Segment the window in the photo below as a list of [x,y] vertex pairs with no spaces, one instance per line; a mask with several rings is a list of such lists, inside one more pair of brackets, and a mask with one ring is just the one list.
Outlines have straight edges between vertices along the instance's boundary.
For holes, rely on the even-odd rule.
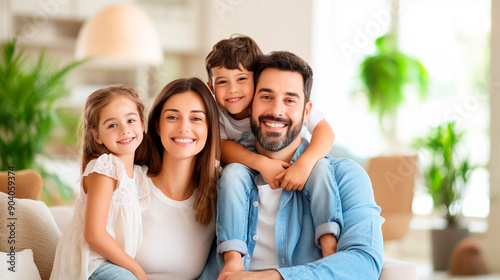
[[[402,51],[421,61],[430,73],[429,97],[422,104],[416,94],[408,94],[407,101],[398,113],[397,136],[407,146],[417,137],[426,133],[431,127],[449,120],[456,120],[459,128],[466,130],[466,144],[473,163],[485,165],[489,157],[489,138],[488,134],[489,114],[488,98],[489,40],[491,21],[489,0],[423,0],[419,1],[401,0],[398,11],[389,5],[386,0],[362,0],[344,1],[315,0],[313,14],[312,68],[316,72],[312,98],[314,106],[326,114],[336,133],[336,145],[347,148],[354,157],[367,158],[384,153],[386,149],[375,115],[369,112],[366,100],[362,94],[353,94],[359,89],[358,74],[358,65],[365,56],[374,52],[374,40],[389,30],[391,17],[399,16],[399,46]],[[464,202],[463,212],[464,216],[485,217],[489,214],[489,175],[487,169],[478,169],[472,175]],[[414,214],[429,214],[432,210],[432,200],[417,186],[414,201]]]

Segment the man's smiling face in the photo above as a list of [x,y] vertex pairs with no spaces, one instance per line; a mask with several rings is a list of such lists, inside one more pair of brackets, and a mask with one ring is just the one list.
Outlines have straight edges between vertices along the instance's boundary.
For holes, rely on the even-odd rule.
[[276,152],[286,147],[299,136],[304,121],[304,117],[309,115],[310,110],[310,106],[305,106],[304,85],[302,76],[299,72],[285,71],[272,68],[267,68],[261,74],[256,87],[252,108],[251,123],[252,131],[256,137],[260,145],[267,151]]

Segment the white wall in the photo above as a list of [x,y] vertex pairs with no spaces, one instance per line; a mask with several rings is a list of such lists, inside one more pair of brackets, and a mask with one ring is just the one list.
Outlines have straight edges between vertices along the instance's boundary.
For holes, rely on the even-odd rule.
[[497,200],[500,195],[500,174],[499,170],[500,166],[500,85],[500,1],[492,1],[492,8],[491,49],[491,67],[490,96],[490,112],[491,116],[490,125],[490,139],[491,147],[489,168],[490,174],[490,214],[488,218],[488,223],[489,229],[485,237],[484,246],[489,264],[491,269],[497,273],[500,273],[500,263],[498,260],[498,255],[500,251],[500,201]]
[[0,40],[2,40],[7,39],[10,31],[10,24],[11,24],[10,20],[9,7],[8,3],[9,4],[7,0],[0,0]]
[[256,41],[265,54],[276,50],[286,50],[295,53],[310,63],[311,53],[311,33],[312,11],[312,1],[292,0],[211,0],[203,1],[202,14],[204,24],[201,28],[202,43],[200,56],[193,59],[188,72],[192,75],[198,76],[205,80],[204,59],[215,43],[222,39],[229,38],[231,34],[238,33],[250,36]]

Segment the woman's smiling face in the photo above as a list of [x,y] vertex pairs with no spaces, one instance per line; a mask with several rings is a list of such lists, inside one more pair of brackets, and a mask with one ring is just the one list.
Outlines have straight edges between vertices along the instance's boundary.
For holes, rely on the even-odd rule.
[[193,158],[202,151],[207,141],[208,129],[206,112],[206,108],[202,98],[196,93],[191,90],[186,92],[178,93],[171,96],[164,104],[161,112],[159,125],[157,131],[161,138],[165,153],[174,158],[181,159],[186,159]]

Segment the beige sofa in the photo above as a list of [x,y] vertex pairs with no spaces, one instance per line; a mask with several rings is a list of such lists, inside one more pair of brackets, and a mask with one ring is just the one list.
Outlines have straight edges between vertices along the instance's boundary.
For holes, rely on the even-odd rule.
[[[11,245],[7,241],[9,236],[13,236],[15,240],[15,251],[20,252],[26,249],[31,249],[33,253],[34,264],[29,266],[27,261],[23,261],[23,266],[21,266],[21,256],[17,256],[18,268],[15,273],[3,271],[0,271],[0,279],[21,279],[25,280],[38,279],[44,280],[49,279],[57,243],[72,217],[73,213],[73,208],[69,206],[65,206],[47,207],[44,202],[28,199],[9,199],[8,195],[0,192],[0,252],[9,253]],[[410,263],[389,259],[385,259],[381,277],[380,280],[410,280],[417,279],[417,270],[416,265]],[[39,273],[40,278],[33,276],[25,276],[21,273]],[[15,207],[12,217],[8,209],[9,203]],[[8,226],[10,222],[15,222],[15,227],[12,231]],[[26,254],[28,259],[30,254]]]

